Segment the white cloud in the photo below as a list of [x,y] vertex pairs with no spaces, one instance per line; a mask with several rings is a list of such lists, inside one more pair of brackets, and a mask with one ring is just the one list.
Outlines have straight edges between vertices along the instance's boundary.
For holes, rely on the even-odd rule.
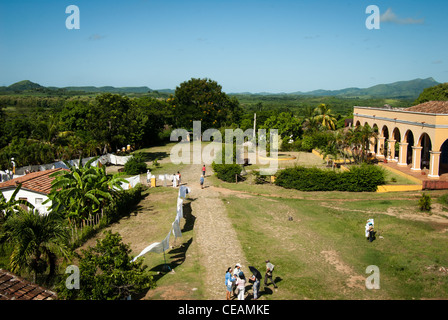
[[391,8],[388,8],[385,13],[383,13],[380,17],[380,21],[383,23],[392,23],[405,25],[406,24],[422,24],[424,23],[424,19],[403,18],[399,17],[393,12]]

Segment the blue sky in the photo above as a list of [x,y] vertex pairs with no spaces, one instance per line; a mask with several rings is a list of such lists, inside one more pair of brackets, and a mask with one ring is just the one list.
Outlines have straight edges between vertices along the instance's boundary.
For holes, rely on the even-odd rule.
[[[0,0],[0,86],[27,79],[45,86],[147,86],[153,89],[173,88],[192,78],[209,78],[219,82],[225,92],[287,92],[354,87],[363,88],[382,83],[431,77],[440,82],[448,82],[448,36],[447,1],[316,0],[256,0],[193,0],[171,1],[141,0],[118,1],[74,0],[10,1]],[[382,16],[379,30],[370,30],[365,27],[367,5],[377,5]],[[68,5],[77,5],[80,11],[80,29],[67,29],[65,23],[68,15],[65,10]]]

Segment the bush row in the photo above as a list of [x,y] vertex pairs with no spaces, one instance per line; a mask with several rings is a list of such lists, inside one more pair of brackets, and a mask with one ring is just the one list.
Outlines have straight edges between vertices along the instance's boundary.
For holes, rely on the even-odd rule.
[[275,184],[282,187],[304,191],[326,191],[373,192],[377,190],[378,185],[385,184],[385,173],[383,169],[377,166],[364,164],[359,166],[354,166],[348,171],[338,171],[314,168],[307,168],[298,166],[282,170],[276,177]]
[[241,176],[240,176],[242,169],[241,165],[237,164],[219,164],[213,163],[212,166],[213,170],[216,174],[219,179],[224,181],[227,182],[236,182],[236,176],[238,176],[238,182],[241,178]]

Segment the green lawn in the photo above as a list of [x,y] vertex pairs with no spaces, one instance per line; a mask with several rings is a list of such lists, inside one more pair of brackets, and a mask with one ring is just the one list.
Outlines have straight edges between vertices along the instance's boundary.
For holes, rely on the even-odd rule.
[[[396,201],[391,198],[387,200],[371,199],[372,193],[352,194],[357,199],[351,199],[345,192],[335,204],[327,198],[334,198],[328,193],[320,193],[322,197],[315,199],[290,199],[288,190],[285,197],[254,196],[250,197],[227,196],[224,200],[248,261],[263,270],[265,258],[269,258],[276,266],[275,276],[279,278],[279,290],[274,292],[270,286],[264,295],[264,299],[407,299],[448,298],[448,281],[446,273],[438,271],[440,267],[448,267],[447,232],[441,232],[428,223],[407,220],[384,214],[389,209],[397,208],[418,214],[416,203],[408,193],[395,194]],[[363,282],[369,275],[364,272],[369,264],[378,266],[380,273],[380,290],[367,290]],[[364,226],[367,218],[374,218],[379,225],[380,234],[383,238],[370,243],[364,238]],[[325,259],[330,256],[334,259],[330,262]]]

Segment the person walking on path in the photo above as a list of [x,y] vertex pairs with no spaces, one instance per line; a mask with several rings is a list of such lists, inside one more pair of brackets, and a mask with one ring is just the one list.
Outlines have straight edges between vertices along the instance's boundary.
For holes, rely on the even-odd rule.
[[178,180],[178,186],[182,185],[181,184],[181,175],[179,171],[177,172]]
[[265,286],[268,286],[268,282],[267,284],[268,278],[270,281],[274,286],[274,288],[278,288],[277,287],[273,279],[273,274],[274,266],[271,262],[270,264],[270,260],[266,260],[266,271],[264,283]]
[[203,165],[202,170],[203,177],[204,176],[205,177],[206,168],[204,163]]
[[231,273],[232,269],[230,266],[227,270],[225,277],[226,293],[226,300],[230,300],[231,296],[231,291],[232,293],[233,286],[237,279]]
[[205,188],[204,187],[204,175],[201,175],[200,180],[201,189]]

